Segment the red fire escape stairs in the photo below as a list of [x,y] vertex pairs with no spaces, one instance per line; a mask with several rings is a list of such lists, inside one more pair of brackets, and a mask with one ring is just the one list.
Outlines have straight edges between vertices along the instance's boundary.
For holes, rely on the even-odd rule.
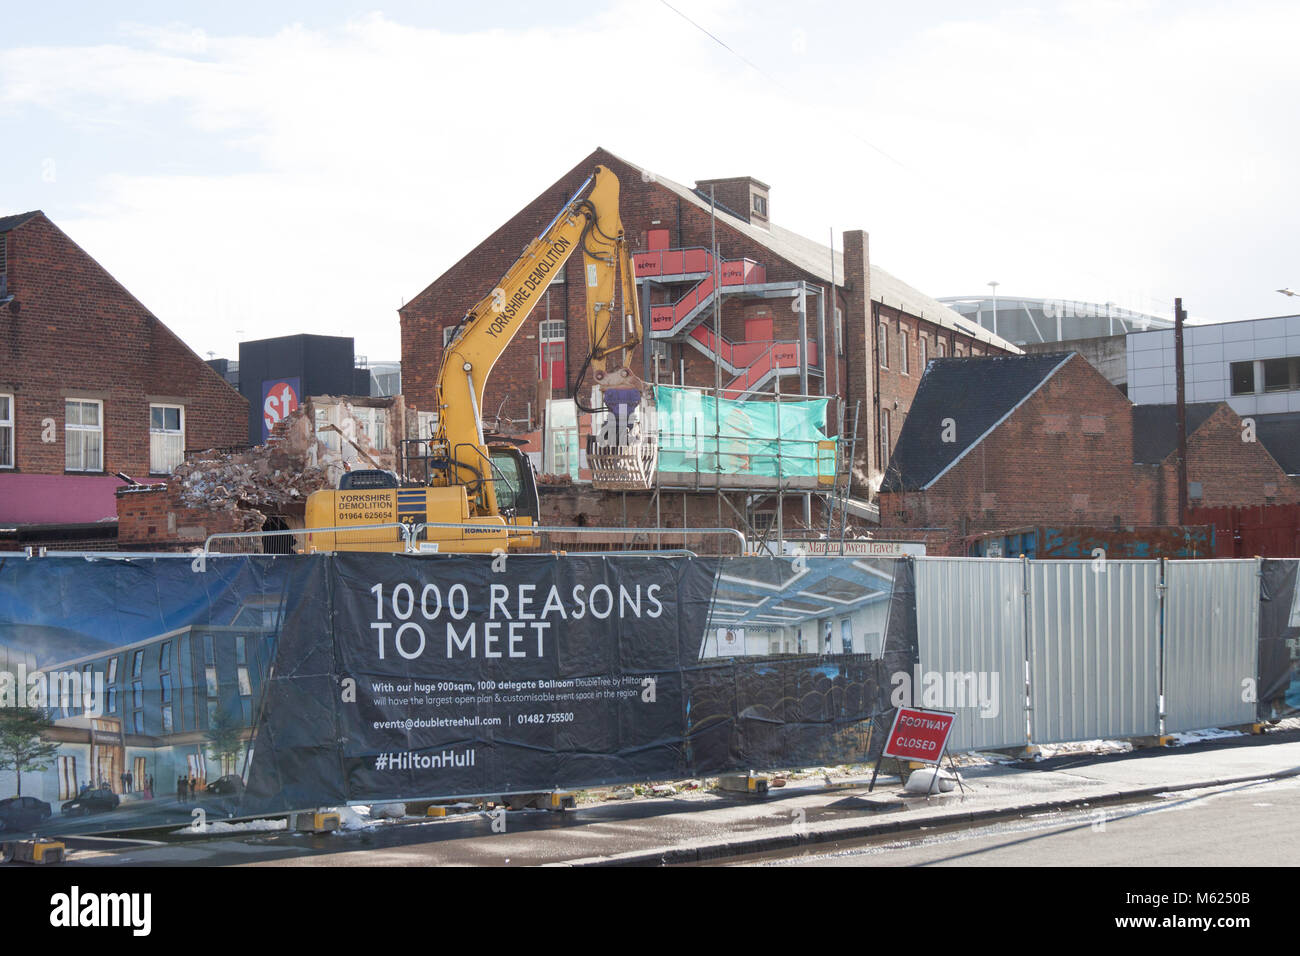
[[[733,378],[724,389],[724,397],[740,398],[760,387],[771,377],[799,367],[798,343],[767,340],[734,343],[724,337],[717,343],[712,329],[702,322],[713,302],[715,286],[714,258],[707,249],[660,249],[634,254],[634,266],[638,278],[651,277],[663,282],[695,282],[677,302],[651,306],[651,331],[655,338],[672,338],[689,328],[685,341],[722,366]],[[743,287],[766,283],[765,267],[751,259],[721,260],[719,272],[722,287],[740,291]],[[808,364],[815,365],[817,361],[816,346],[809,344]]]

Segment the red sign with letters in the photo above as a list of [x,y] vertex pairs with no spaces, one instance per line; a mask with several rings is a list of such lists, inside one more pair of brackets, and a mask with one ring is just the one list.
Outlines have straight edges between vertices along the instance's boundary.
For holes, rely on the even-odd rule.
[[938,763],[945,750],[955,718],[955,713],[900,707],[897,711],[883,754],[888,757],[921,762]]

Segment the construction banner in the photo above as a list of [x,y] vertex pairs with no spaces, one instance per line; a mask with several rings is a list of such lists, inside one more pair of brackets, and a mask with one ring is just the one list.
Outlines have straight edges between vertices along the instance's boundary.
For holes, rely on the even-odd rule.
[[1300,590],[1297,586],[1300,561],[1292,559],[1266,559],[1261,562],[1258,663],[1257,713],[1260,720],[1278,719],[1300,713]]
[[877,752],[890,719],[890,673],[909,671],[915,658],[915,607],[909,562],[886,559],[811,558],[706,560],[676,556],[419,556],[360,554],[187,558],[0,557],[0,832],[76,833],[164,826],[195,827],[267,812],[382,801],[510,794],[867,760]]

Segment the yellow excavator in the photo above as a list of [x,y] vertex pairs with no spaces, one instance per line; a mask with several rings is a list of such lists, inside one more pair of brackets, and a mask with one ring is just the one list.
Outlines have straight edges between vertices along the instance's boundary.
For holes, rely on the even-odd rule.
[[[460,524],[461,528],[426,528],[419,534],[420,550],[481,553],[536,546],[536,536],[525,530],[539,523],[539,501],[531,464],[516,445],[485,439],[481,412],[487,381],[496,362],[524,325],[548,286],[574,253],[582,249],[589,350],[574,388],[576,398],[588,370],[599,383],[605,376],[611,355],[617,358],[616,370],[642,339],[632,258],[619,213],[619,181],[609,169],[599,165],[557,215],[527,247],[494,289],[464,315],[445,350],[437,383],[438,425],[426,447],[418,480],[382,471],[354,471],[344,474],[338,489],[313,492],[306,503],[306,529],[385,524]],[[397,528],[383,530],[313,531],[308,535],[307,550],[391,551],[402,539]],[[626,334],[620,343],[610,341],[616,313],[624,316]],[[615,279],[621,284],[622,310],[615,312]]]

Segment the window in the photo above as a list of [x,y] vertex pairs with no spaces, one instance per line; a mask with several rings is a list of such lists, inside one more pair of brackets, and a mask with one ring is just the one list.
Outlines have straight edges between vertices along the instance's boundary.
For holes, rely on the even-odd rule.
[[97,472],[103,470],[102,440],[103,436],[102,415],[103,405],[101,401],[68,399],[65,403],[66,422],[65,429],[65,470],[72,471]]
[[70,799],[76,796],[78,792],[78,784],[76,772],[76,756],[57,756],[58,786],[58,799],[63,800]]
[[941,358],[946,356],[946,343],[941,339],[936,339],[936,357]]
[[174,728],[172,707],[168,705],[162,707],[162,724],[164,733],[169,734],[173,732]]
[[143,654],[143,650],[138,650],[133,654],[132,671],[132,678],[140,678],[142,674]]
[[546,405],[546,429],[549,439],[546,445],[543,460],[543,469],[547,474],[564,475],[577,479],[579,474],[579,433],[577,412],[574,400],[551,400]]
[[171,675],[167,673],[160,675],[161,679],[161,700],[164,704],[172,702],[172,692]]
[[900,329],[900,353],[899,366],[902,374],[909,374],[909,350],[908,333],[906,329]]
[[881,409],[880,437],[880,462],[882,470],[888,463],[890,447],[890,412],[886,409]]
[[836,355],[844,356],[843,331],[843,310],[836,306],[834,328]]
[[112,714],[117,714],[117,689],[116,685],[109,685],[107,693],[107,713]]
[[0,394],[0,468],[14,468],[14,407],[13,396],[9,394]]
[[107,673],[106,680],[109,685],[116,684],[117,675],[118,657],[114,656],[107,661]]
[[880,322],[878,328],[879,363],[881,368],[888,368],[888,329],[885,322]]
[[184,459],[185,438],[184,434],[184,411],[183,406],[150,404],[150,474],[170,474]]
[[170,661],[171,641],[165,641],[160,645],[159,658],[159,670],[165,672],[170,670]]
[[669,342],[662,339],[651,339],[651,353],[654,364],[656,368],[670,366],[671,358],[669,348]]
[[443,347],[446,348],[451,342],[459,326],[457,324],[452,326],[448,326],[443,329]]
[[550,382],[552,388],[565,388],[566,381],[565,358],[565,343],[566,333],[564,320],[544,320],[540,325],[539,338],[541,378]]
[[1300,360],[1293,358],[1281,358],[1262,361],[1263,381],[1263,391],[1267,392],[1293,390],[1300,386]]
[[923,374],[928,360],[927,351],[927,340],[925,334],[919,334],[918,337],[920,368]]
[[[362,408],[353,408],[353,416],[357,421],[362,436],[354,436],[357,443],[363,445],[368,441],[372,448],[383,451],[387,446],[387,410],[383,408]],[[360,440],[363,435],[366,442]]]
[[1233,395],[1250,394],[1255,394],[1255,363],[1252,361],[1232,362],[1230,366],[1231,374],[1231,389]]
[[767,200],[762,196],[755,194],[753,196],[753,211],[763,217],[767,217]]

